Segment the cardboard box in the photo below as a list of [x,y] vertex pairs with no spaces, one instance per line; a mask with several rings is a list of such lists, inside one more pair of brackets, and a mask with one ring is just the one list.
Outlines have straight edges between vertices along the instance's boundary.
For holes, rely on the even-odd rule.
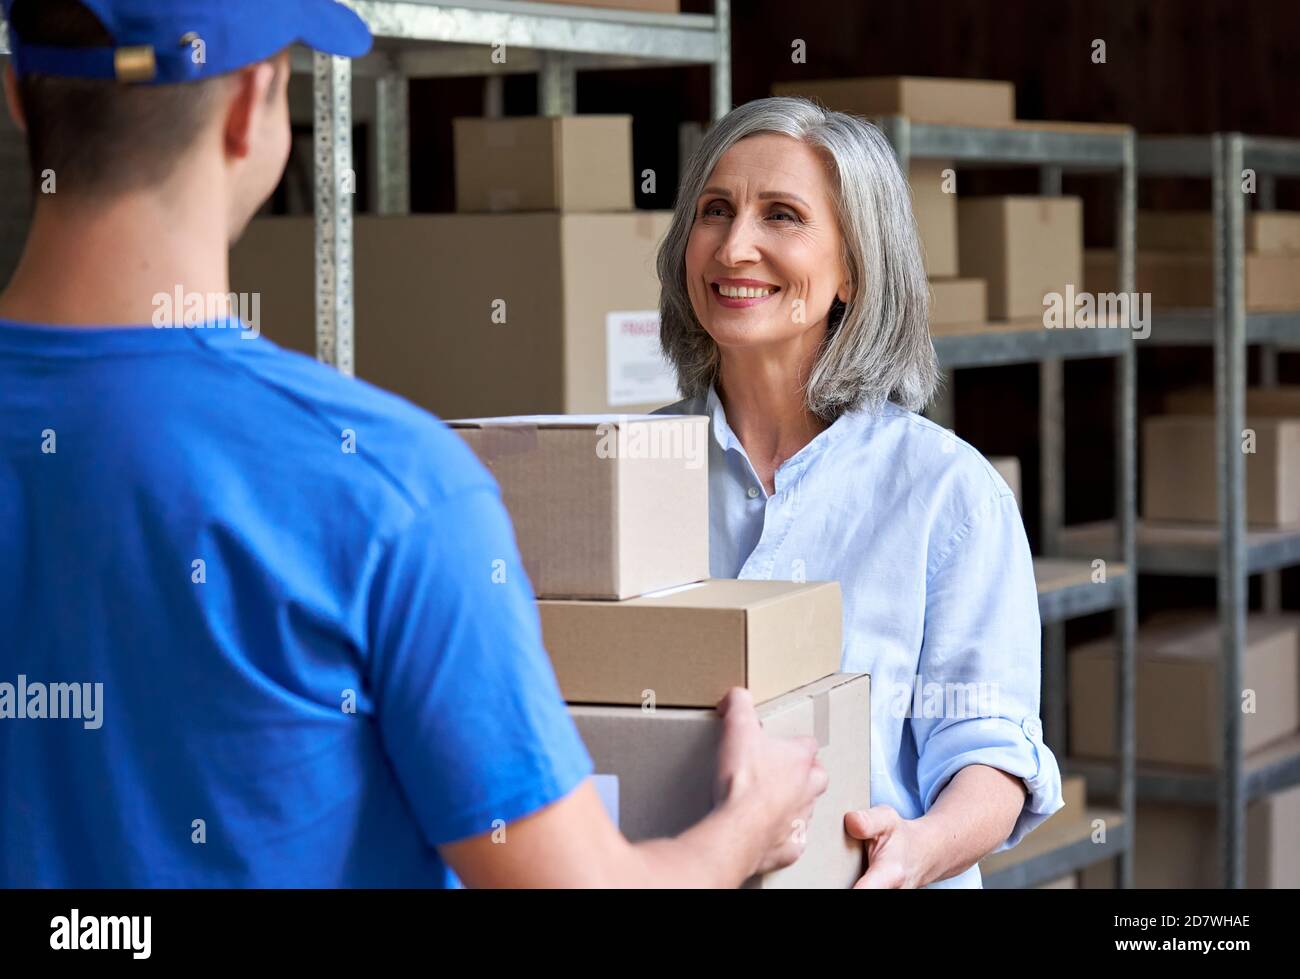
[[1004,480],[1015,495],[1018,508],[1023,508],[1022,497],[1021,471],[1020,462],[1017,457],[988,457],[988,461]]
[[[1142,485],[1143,515],[1146,520],[1209,522],[1218,521],[1215,434],[1216,418],[1206,415],[1168,415],[1148,417],[1143,424]],[[1272,527],[1300,524],[1300,419],[1246,416],[1246,427],[1254,433],[1254,452],[1243,452],[1246,481],[1246,520],[1250,525]]]
[[[1210,768],[1220,768],[1222,757],[1221,705],[1219,677],[1221,650],[1217,620],[1210,616],[1161,616],[1139,631],[1136,670],[1136,753],[1139,762]],[[1250,615],[1247,620],[1247,643],[1242,662],[1242,690],[1254,690],[1254,713],[1242,713],[1242,745],[1248,753],[1295,732],[1300,725],[1300,634],[1294,617]],[[1080,646],[1069,654],[1070,709],[1069,714],[1071,756],[1109,759],[1114,754],[1114,644],[1106,640]]]
[[[842,615],[839,583],[717,579],[616,603],[593,601],[541,601],[538,605],[544,641],[566,702],[641,706],[649,702],[661,707],[713,707],[732,686],[745,687],[761,702],[837,672],[842,656]],[[675,544],[676,535],[656,526],[655,533]]]
[[1063,295],[1068,284],[1078,290],[1083,280],[1082,202],[1078,197],[1001,196],[967,197],[958,200],[959,267],[961,275],[982,278],[987,282],[989,316],[993,319],[1043,318],[1045,296],[1053,292]]
[[813,80],[778,83],[772,87],[772,95],[801,96],[815,100],[832,110],[870,117],[904,115],[917,122],[974,126],[997,126],[1011,124],[1015,117],[1015,91],[1012,82],[983,80],[894,76]]
[[[1136,292],[1151,294],[1151,306],[1157,309],[1211,307],[1214,303],[1214,276],[1211,256],[1184,252],[1161,252],[1139,251],[1136,264]],[[1244,258],[1246,305],[1248,312],[1300,310],[1300,254],[1271,254],[1247,253]],[[1094,292],[1114,292],[1117,286],[1114,250],[1089,250],[1085,253],[1085,281],[1087,289]]]
[[954,188],[947,192],[944,171],[953,168],[951,161],[916,160],[910,164],[909,179],[913,200],[913,208],[923,249],[923,255],[927,275],[933,278],[955,277],[958,271],[957,232],[957,196]]
[[[595,764],[597,786],[625,837],[634,841],[675,836],[706,816],[714,806],[717,746],[722,728],[715,711],[694,709],[576,706],[569,708]],[[828,790],[817,800],[807,832],[805,851],[795,865],[750,880],[747,886],[770,888],[850,888],[865,870],[862,843],[847,836],[842,825],[845,812],[870,806],[870,679],[864,674],[836,674],[757,706],[760,720],[767,733],[782,737],[815,736],[822,747],[818,756],[829,776]]]
[[512,521],[525,569],[538,596],[621,599],[701,580],[708,576],[708,456],[709,420],[702,416],[527,416],[449,421],[493,473]]
[[[1215,807],[1141,802],[1137,805],[1134,847],[1134,885],[1141,888],[1203,889],[1221,887]],[[1246,851],[1245,886],[1253,889],[1300,888],[1300,786],[1252,801],[1246,809]],[[1105,861],[1082,870],[1081,883],[1085,888],[1114,887],[1114,861]]]
[[[357,375],[443,417],[478,417],[537,413],[644,412],[678,399],[675,374],[660,352],[658,337],[659,284],[654,266],[656,248],[671,220],[668,212],[641,211],[623,214],[422,215],[406,217],[357,216],[355,223],[355,359]],[[315,355],[314,234],[312,218],[271,218],[254,221],[230,257],[234,291],[260,294],[264,334],[284,346]]]
[[[1300,385],[1280,385],[1272,387],[1252,387],[1246,389],[1244,410],[1248,415],[1285,418],[1300,418]],[[1169,414],[1214,414],[1215,408],[1213,388],[1190,388],[1167,393],[1164,400],[1165,411]]]
[[[1139,211],[1137,217],[1137,241],[1139,249],[1154,251],[1191,252],[1210,255],[1214,247],[1214,227],[1212,213],[1207,211]],[[1271,253],[1285,253],[1300,252],[1300,212],[1259,211],[1246,214],[1244,223],[1245,247],[1248,252]]]
[[988,321],[987,294],[985,282],[980,279],[964,278],[930,279],[932,298],[930,313],[930,326],[969,323],[982,323]]
[[631,211],[634,206],[630,115],[582,115],[554,117],[457,118],[453,120],[457,212],[569,211],[574,212]]

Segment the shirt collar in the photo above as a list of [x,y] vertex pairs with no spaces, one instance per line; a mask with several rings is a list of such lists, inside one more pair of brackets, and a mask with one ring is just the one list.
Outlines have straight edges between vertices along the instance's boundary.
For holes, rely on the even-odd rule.
[[[829,427],[820,433],[781,466],[777,473],[777,480],[784,482],[799,472],[837,441],[855,424],[861,412],[854,410],[842,413]],[[705,402],[705,412],[711,419],[711,425],[715,440],[724,452],[734,449],[748,459],[744,447],[727,422],[724,409],[716,392],[715,386],[710,384]]]

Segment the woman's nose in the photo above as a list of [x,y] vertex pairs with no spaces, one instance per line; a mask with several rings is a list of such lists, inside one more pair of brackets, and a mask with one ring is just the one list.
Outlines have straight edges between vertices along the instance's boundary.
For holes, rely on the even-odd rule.
[[721,264],[728,267],[736,267],[757,262],[759,258],[756,235],[751,221],[743,217],[739,217],[730,223],[728,230],[716,253],[716,260]]

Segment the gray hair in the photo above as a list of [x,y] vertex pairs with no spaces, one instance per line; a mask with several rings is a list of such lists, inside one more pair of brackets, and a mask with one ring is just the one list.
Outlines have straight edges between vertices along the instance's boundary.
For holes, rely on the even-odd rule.
[[833,164],[835,205],[853,292],[847,305],[835,298],[829,310],[827,338],[805,385],[805,404],[818,416],[830,422],[843,413],[863,406],[875,412],[888,400],[918,411],[932,399],[941,377],[928,325],[929,291],[908,184],[885,137],[876,126],[856,116],[828,110],[805,98],[771,97],[740,105],[712,126],[687,165],[681,181],[672,222],[656,258],[660,283],[661,345],[675,369],[683,397],[701,396],[717,378],[720,361],[717,345],[697,321],[685,283],[685,254],[699,195],[724,152],[746,137],[766,133],[790,136],[825,151]]

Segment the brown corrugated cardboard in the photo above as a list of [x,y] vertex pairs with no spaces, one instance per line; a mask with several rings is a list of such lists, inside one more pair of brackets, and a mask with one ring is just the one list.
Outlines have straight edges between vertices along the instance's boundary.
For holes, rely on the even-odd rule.
[[[708,814],[713,807],[717,744],[722,726],[713,710],[664,708],[647,711],[639,707],[573,706],[569,709],[594,761],[598,788],[625,836],[634,841],[675,836]],[[766,888],[850,888],[864,870],[862,843],[847,836],[843,827],[844,813],[870,806],[870,681],[866,675],[836,674],[757,706],[760,720],[766,732],[781,737],[814,736],[822,747],[817,756],[829,775],[829,788],[815,803],[813,817],[806,829],[806,850],[793,866],[751,880],[748,885]]]
[[[1193,252],[1207,255],[1213,252],[1214,230],[1212,213],[1206,211],[1139,211],[1137,221],[1138,249],[1154,251]],[[1244,215],[1245,246],[1248,252],[1283,253],[1300,251],[1300,212],[1258,211]]]
[[[616,603],[595,601],[541,601],[538,606],[546,645],[566,702],[641,705],[651,699],[661,707],[713,707],[731,686],[749,688],[756,700],[766,700],[837,671],[842,656],[842,615],[839,583],[716,579]],[[677,535],[658,525],[655,532],[672,545],[678,545]]]
[[[675,377],[658,350],[659,283],[654,268],[655,252],[672,216],[667,212],[642,211],[623,214],[424,215],[407,217],[358,216],[355,225],[355,354],[357,375],[446,418],[542,413],[644,411],[677,400]],[[261,293],[263,332],[279,344],[315,355],[313,225],[311,218],[273,218],[254,221],[231,256],[234,291]]]
[[958,269],[957,238],[957,199],[954,181],[945,177],[945,171],[951,170],[953,164],[948,161],[917,160],[910,163],[909,182],[912,190],[913,208],[923,249],[923,255],[927,275],[933,278],[956,277]]
[[462,212],[567,211],[576,212],[629,211],[634,207],[631,149],[631,116],[622,115],[545,116],[453,119],[456,191],[456,210]]
[[[1222,887],[1219,866],[1215,808],[1139,802],[1136,812],[1136,831],[1133,847],[1135,887],[1143,888],[1201,889]],[[1300,786],[1258,799],[1247,805],[1245,886],[1253,889],[1300,888]],[[1108,861],[1084,869],[1080,881],[1084,888],[1111,888],[1114,882],[1114,862]]]
[[814,80],[777,83],[772,88],[773,95],[802,96],[816,100],[830,109],[870,117],[905,115],[918,122],[976,126],[996,126],[1013,123],[1015,114],[1014,84],[1001,81],[895,76]]
[[[1156,309],[1206,307],[1214,303],[1214,280],[1211,256],[1191,253],[1139,251],[1136,263],[1136,290],[1141,293],[1151,293],[1151,306]],[[1271,254],[1247,253],[1244,258],[1247,311],[1291,310],[1300,308],[1300,254]],[[1113,250],[1088,249],[1085,254],[1085,284],[1093,292],[1113,292],[1116,287],[1115,258]]]
[[[1143,425],[1142,487],[1143,517],[1149,520],[1217,522],[1217,501],[1215,419],[1207,415],[1165,415],[1146,418]],[[1266,527],[1286,526],[1300,523],[1300,419],[1246,416],[1246,432],[1241,441],[1246,478],[1246,519],[1249,524]]]
[[[1180,616],[1159,617],[1139,632],[1136,673],[1136,751],[1139,762],[1214,768],[1222,763],[1218,668],[1221,650],[1217,621],[1209,616]],[[1252,615],[1247,618],[1247,644],[1242,663],[1243,692],[1253,690],[1253,702],[1243,694],[1242,747],[1248,753],[1296,731],[1300,723],[1300,648],[1296,618]],[[1114,646],[1109,640],[1087,644],[1069,653],[1071,755],[1079,757],[1112,757],[1114,741]]]
[[1064,296],[1067,285],[1079,290],[1083,279],[1082,248],[1082,203],[1078,197],[1001,196],[962,198],[958,201],[959,274],[982,278],[987,282],[989,315],[993,320],[1043,317],[1045,296],[1053,292]]
[[708,419],[703,416],[541,416],[449,421],[496,477],[513,524],[524,565],[537,595],[618,599],[698,581],[708,576]]
[[963,278],[930,279],[932,298],[930,313],[930,326],[968,323],[982,323],[988,320],[986,283],[981,279]]
[[1022,507],[1021,486],[1021,470],[1019,458],[1013,457],[988,457],[989,462],[1004,480],[1015,495],[1018,507]]
[[[1245,394],[1245,410],[1248,415],[1268,417],[1300,418],[1300,385],[1280,385],[1273,387],[1248,387]],[[1165,411],[1169,414],[1212,414],[1214,410],[1214,392],[1212,388],[1190,388],[1167,393],[1164,400]]]

